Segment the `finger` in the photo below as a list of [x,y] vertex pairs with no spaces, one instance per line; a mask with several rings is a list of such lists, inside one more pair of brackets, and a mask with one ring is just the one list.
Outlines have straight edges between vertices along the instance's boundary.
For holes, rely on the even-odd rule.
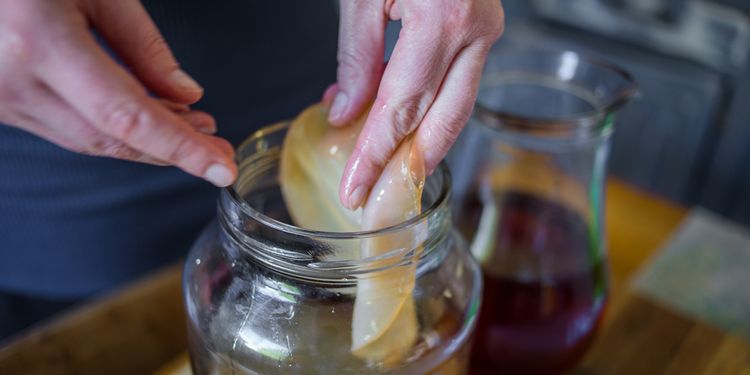
[[338,61],[337,81],[339,89],[332,102],[329,120],[333,125],[340,126],[353,121],[365,108],[375,95],[382,72],[384,53],[385,28],[387,21],[383,0],[341,0],[341,20],[339,30]]
[[187,112],[178,112],[177,115],[181,118],[187,122],[196,130],[202,133],[207,134],[215,134],[217,130],[216,124],[214,118],[208,114],[204,112],[198,111],[189,111]]
[[166,108],[172,111],[178,113],[191,111],[189,105],[185,104],[177,103],[168,99],[164,98],[157,98],[158,102],[160,103]]
[[164,162],[150,157],[144,154],[132,149],[121,143],[111,138],[111,143],[103,141],[96,141],[101,145],[106,144],[110,145],[103,149],[97,149],[87,147],[76,141],[71,140],[66,133],[61,132],[57,129],[47,127],[46,123],[35,121],[22,121],[21,125],[23,130],[33,134],[67,150],[77,153],[94,156],[110,157],[123,160],[128,160],[160,166],[167,166],[168,164]]
[[[82,152],[86,149],[78,142],[77,137],[61,134],[45,125],[47,121],[40,117],[47,112],[45,103],[50,91],[40,82],[35,80],[31,77],[26,77],[28,79],[12,81],[0,86],[0,122],[36,135],[70,151]],[[65,117],[63,116],[51,116],[56,119]]]
[[119,0],[117,1],[90,1],[87,10],[92,24],[122,60],[149,89],[160,96],[168,98],[180,103],[193,103],[199,100],[203,94],[203,90],[199,84],[180,68],[165,40],[139,0]]
[[426,170],[430,174],[445,157],[470,117],[476,98],[482,70],[489,48],[486,44],[476,43],[466,47],[459,52],[448,71],[437,96],[425,116],[416,132],[415,145],[424,157]]
[[129,147],[121,142],[103,133],[89,124],[59,97],[47,89],[43,88],[36,88],[34,95],[34,108],[24,108],[27,115],[26,123],[22,124],[24,129],[64,148],[74,152],[95,156],[103,156],[158,165],[168,165],[162,161],[153,158]]
[[441,83],[456,53],[461,47],[457,40],[445,38],[441,29],[428,23],[421,23],[418,28],[404,21],[402,33],[396,45],[391,59],[384,73],[373,108],[369,114],[343,175],[339,195],[344,206],[353,209],[361,204],[370,188],[380,175],[384,166],[400,142],[418,126],[435,98]]
[[339,90],[339,88],[338,84],[334,83],[335,84],[330,85],[325,91],[322,98],[322,103],[326,106],[330,107],[331,106],[334,99]]
[[227,152],[226,141],[197,132],[187,123],[146,94],[145,90],[126,71],[116,64],[99,48],[91,35],[84,29],[74,29],[52,34],[63,37],[51,38],[50,43],[55,43],[56,48],[50,48],[49,56],[39,65],[38,73],[43,80],[83,116],[93,126],[133,148],[160,160],[179,167],[191,174],[205,178],[218,186],[226,186],[232,183],[237,173],[233,160],[233,153]]
[[214,134],[217,130],[215,121],[212,116],[204,112],[191,110],[188,105],[176,103],[167,99],[161,98],[157,98],[158,102],[163,105],[166,109],[170,110],[186,121],[196,130],[206,134]]
[[35,135],[61,147],[71,151],[80,153],[85,150],[80,144],[70,139],[47,127],[40,122],[26,115],[21,115],[14,112],[12,121],[3,121],[11,126],[21,129]]

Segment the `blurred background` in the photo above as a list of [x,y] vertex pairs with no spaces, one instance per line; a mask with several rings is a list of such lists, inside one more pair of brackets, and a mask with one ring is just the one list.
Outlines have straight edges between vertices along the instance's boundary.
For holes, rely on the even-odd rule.
[[743,0],[505,0],[507,27],[503,43],[508,43],[570,49],[596,57],[605,58],[623,67],[634,75],[641,88],[641,97],[620,112],[613,140],[610,167],[611,174],[653,192],[687,205],[699,204],[745,224],[750,224],[750,152],[750,61],[747,56],[750,45],[750,2]]
[[[636,77],[642,95],[622,110],[617,119],[609,166],[610,174],[652,192],[685,205],[700,205],[746,225],[750,224],[750,155],[750,1],[744,0],[505,0],[506,30],[500,43],[556,49],[570,49],[595,58],[603,58],[623,67]],[[398,32],[398,24],[389,27],[389,39],[393,43]]]

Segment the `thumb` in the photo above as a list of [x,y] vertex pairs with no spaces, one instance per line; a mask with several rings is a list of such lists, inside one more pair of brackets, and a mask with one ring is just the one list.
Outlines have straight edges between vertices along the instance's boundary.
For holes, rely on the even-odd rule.
[[339,64],[337,75],[338,90],[333,101],[330,113],[329,120],[333,125],[343,125],[355,119],[376,94],[384,66],[384,36],[387,20],[383,0],[341,0],[341,17],[339,31],[338,60]]
[[92,1],[88,2],[87,12],[93,26],[104,38],[123,61],[149,90],[160,96],[178,103],[189,104],[197,101],[203,96],[203,88],[181,69],[160,32],[146,11],[138,0],[119,0],[117,1]]

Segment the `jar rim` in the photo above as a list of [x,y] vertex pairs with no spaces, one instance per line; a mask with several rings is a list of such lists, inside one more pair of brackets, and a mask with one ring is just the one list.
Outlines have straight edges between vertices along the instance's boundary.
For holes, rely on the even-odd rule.
[[[574,113],[570,115],[544,117],[538,116],[520,115],[507,110],[491,109],[479,96],[476,102],[474,114],[485,127],[495,130],[501,130],[505,128],[517,129],[523,131],[533,131],[542,129],[552,131],[572,131],[578,133],[583,130],[592,130],[597,128],[608,115],[616,111],[638,95],[639,89],[634,77],[626,70],[614,64],[603,59],[595,58],[567,49],[558,49],[523,47],[525,48],[515,48],[509,51],[505,48],[497,48],[494,53],[509,57],[532,57],[536,59],[546,59],[557,58],[566,59],[598,69],[622,80],[622,85],[612,92],[609,99],[590,110]],[[479,87],[486,88],[488,84],[488,77],[496,76],[504,70],[488,66]],[[545,73],[528,71],[523,72],[531,75],[535,74],[542,77]],[[566,81],[560,80],[561,84],[570,84]],[[518,73],[511,70],[506,72]],[[489,83],[496,86],[498,83]]]
[[[254,208],[243,199],[235,187],[235,184],[222,188],[222,193],[228,196],[242,211],[261,224],[273,229],[292,235],[334,240],[351,239],[358,239],[385,235],[413,228],[425,221],[442,207],[446,205],[450,195],[451,185],[451,175],[446,163],[443,160],[428,178],[440,178],[441,183],[439,193],[432,203],[418,215],[400,223],[383,228],[374,230],[346,232],[336,232],[313,230],[300,227],[290,223],[286,223],[268,216]],[[264,127],[258,130],[239,145],[237,155],[245,148],[262,139],[268,133],[284,130],[290,126],[291,121],[283,121],[278,123]]]
[[[451,186],[450,173],[445,163],[441,163],[432,175],[427,178],[423,198],[426,208],[418,215],[402,222],[379,230],[348,232],[329,232],[306,229],[269,216],[259,207],[255,207],[244,195],[278,182],[278,175],[269,175],[268,172],[277,173],[273,168],[278,168],[280,151],[289,122],[282,122],[258,130],[238,147],[236,159],[241,173],[236,183],[222,190],[219,201],[219,223],[231,242],[264,265],[294,278],[308,281],[347,285],[355,282],[356,276],[407,265],[416,262],[418,268],[430,264],[443,251],[437,251],[450,231],[449,199]],[[410,232],[415,234],[414,240],[381,255],[357,257],[353,254],[360,254],[360,241],[375,238],[386,238]],[[276,180],[268,180],[268,175]]]

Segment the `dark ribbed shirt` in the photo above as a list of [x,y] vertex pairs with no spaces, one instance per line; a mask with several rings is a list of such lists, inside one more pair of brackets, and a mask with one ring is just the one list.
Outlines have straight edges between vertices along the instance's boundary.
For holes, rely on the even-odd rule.
[[[101,292],[184,255],[201,229],[215,214],[217,190],[209,184],[172,167],[159,167],[112,159],[75,154],[21,130],[0,125],[0,290],[52,298],[77,298]],[[237,145],[260,126],[292,117],[307,105],[319,100],[325,87],[335,81],[337,17],[334,1],[286,0],[263,1],[245,0],[155,0],[144,2],[184,69],[205,88],[205,98],[193,107],[209,112],[216,118],[220,135]]]

